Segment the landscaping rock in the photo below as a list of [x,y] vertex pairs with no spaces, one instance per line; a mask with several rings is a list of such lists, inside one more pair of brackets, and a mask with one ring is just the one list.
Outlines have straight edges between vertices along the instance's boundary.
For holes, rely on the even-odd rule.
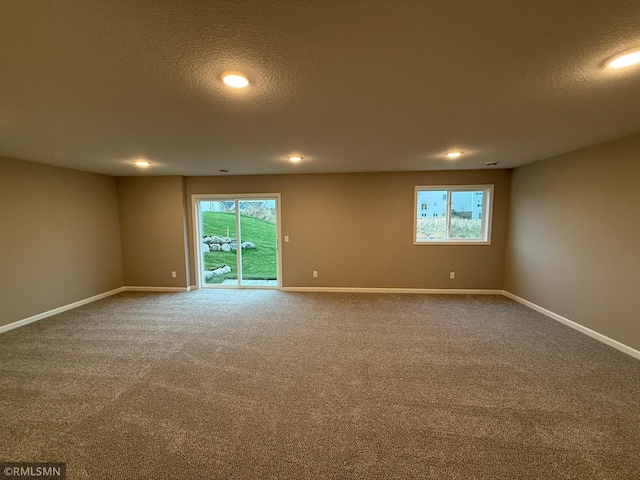
[[[233,251],[237,250],[237,241],[235,238],[227,237],[221,237],[213,235],[214,236],[205,236],[203,239],[203,247],[202,245],[203,252],[224,251]],[[255,248],[255,243],[247,241],[241,243],[241,248],[246,249],[251,249]]]
[[205,271],[205,279],[207,274],[207,273],[211,273],[211,276],[219,276],[231,272],[231,267],[225,265],[222,267],[220,267],[209,272]]
[[206,270],[204,272],[204,277],[205,281],[210,280],[212,280],[215,275],[212,271]]

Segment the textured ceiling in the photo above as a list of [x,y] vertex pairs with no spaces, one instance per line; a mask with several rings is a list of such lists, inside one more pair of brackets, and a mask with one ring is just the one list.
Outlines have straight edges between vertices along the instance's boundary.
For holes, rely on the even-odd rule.
[[[0,0],[0,155],[113,175],[141,175],[131,161],[143,156],[154,164],[144,174],[212,175],[225,168],[232,174],[339,172],[485,168],[485,162],[499,161],[499,167],[509,168],[640,131],[640,67],[612,73],[603,64],[614,54],[640,45],[640,0],[457,0],[209,1]],[[230,90],[218,78],[225,70],[239,70],[249,75],[253,83],[247,91]],[[467,153],[453,162],[442,155],[451,147]],[[294,152],[304,155],[304,162],[293,166],[285,158]]]

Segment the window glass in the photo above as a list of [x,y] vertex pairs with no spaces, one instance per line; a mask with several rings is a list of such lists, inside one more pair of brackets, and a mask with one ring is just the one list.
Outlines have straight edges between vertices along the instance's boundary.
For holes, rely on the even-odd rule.
[[478,239],[482,239],[482,223],[481,219],[482,207],[482,192],[472,191],[453,191],[451,195],[451,215],[450,238],[455,239],[473,238]]
[[440,240],[445,239],[446,227],[446,201],[442,202],[442,198],[446,200],[447,195],[447,191],[418,191],[418,203],[427,206],[423,211],[427,215],[419,217],[418,222],[416,236],[417,241]]

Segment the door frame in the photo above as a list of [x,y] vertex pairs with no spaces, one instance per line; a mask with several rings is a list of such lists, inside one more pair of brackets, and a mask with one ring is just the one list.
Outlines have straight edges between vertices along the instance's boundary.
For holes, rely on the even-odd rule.
[[[206,288],[217,289],[221,288],[244,289],[282,289],[282,252],[280,239],[281,237],[281,193],[263,193],[261,194],[191,194],[192,203],[194,246],[194,250],[196,257],[195,265],[196,269],[196,283],[198,289]],[[222,200],[235,201],[238,207],[240,200],[275,200],[276,204],[276,251],[277,273],[277,284],[275,287],[269,286],[249,286],[241,284],[242,280],[241,278],[242,272],[240,267],[238,270],[238,285],[207,285],[204,281],[203,274],[204,268],[202,246],[202,242],[200,201],[208,201],[210,200]],[[236,236],[241,235],[239,212],[240,209],[236,208]],[[241,264],[241,259],[242,253],[240,248],[240,253],[237,257],[237,264]]]

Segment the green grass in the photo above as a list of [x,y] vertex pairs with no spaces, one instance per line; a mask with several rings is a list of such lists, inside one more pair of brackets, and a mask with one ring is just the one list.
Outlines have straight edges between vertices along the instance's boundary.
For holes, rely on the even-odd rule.
[[[276,256],[276,225],[267,221],[243,215],[240,215],[242,238],[237,241],[239,249],[242,241],[249,241],[255,244],[255,249],[242,249],[242,260],[243,280],[273,280],[277,279]],[[210,212],[202,212],[202,229],[204,236],[215,235],[222,237],[227,236],[227,227],[229,227],[229,237],[236,238],[234,213]],[[208,270],[227,265],[233,270],[228,274],[217,277],[208,283],[220,283],[225,279],[237,279],[237,269],[236,252],[217,251],[204,253],[204,267]]]

